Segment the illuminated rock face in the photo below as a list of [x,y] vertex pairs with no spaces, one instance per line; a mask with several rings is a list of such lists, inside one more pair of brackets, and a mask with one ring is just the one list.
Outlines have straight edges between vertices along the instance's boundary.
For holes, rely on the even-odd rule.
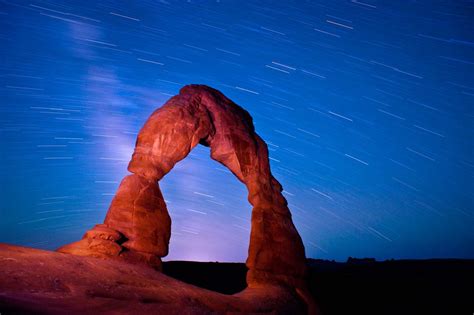
[[282,187],[271,174],[266,143],[255,133],[252,119],[249,113],[234,103],[217,90],[201,85],[189,85],[180,90],[180,94],[170,99],[167,103],[152,114],[138,135],[134,154],[127,169],[133,174],[123,179],[108,211],[104,224],[98,225],[86,233],[81,241],[61,247],[58,251],[78,255],[102,257],[113,257],[130,261],[144,262],[159,269],[161,265],[161,258],[167,255],[171,229],[171,222],[158,182],[164,176],[198,144],[211,147],[211,158],[226,166],[249,190],[248,200],[253,205],[249,254],[246,264],[249,269],[247,280],[249,287],[265,284],[282,284],[297,288],[304,287],[303,278],[306,272],[304,248],[300,237],[294,225],[285,198],[281,195]]

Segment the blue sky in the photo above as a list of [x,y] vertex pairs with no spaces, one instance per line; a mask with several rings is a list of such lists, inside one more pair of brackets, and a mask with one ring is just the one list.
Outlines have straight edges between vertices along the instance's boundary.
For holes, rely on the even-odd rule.
[[[197,1],[177,2],[155,1],[126,2],[112,1],[0,1],[0,241],[52,250],[80,238],[86,229],[102,221],[129,161],[137,133],[149,115],[187,83],[201,83],[217,88],[252,114],[257,132],[268,143],[273,174],[281,182],[297,227],[304,241],[308,257],[343,260],[348,257],[405,258],[457,257],[474,259],[473,154],[474,45],[473,4],[467,1],[297,1],[289,3],[271,1]],[[247,253],[251,210],[244,186],[222,166],[209,158],[209,149],[199,146],[160,183],[173,221],[169,259],[244,261]]]

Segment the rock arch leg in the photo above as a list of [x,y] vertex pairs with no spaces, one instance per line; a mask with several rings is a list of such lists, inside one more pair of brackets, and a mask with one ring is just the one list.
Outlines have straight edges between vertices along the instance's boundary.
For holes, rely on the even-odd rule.
[[[291,214],[287,206],[286,200],[281,194],[282,188],[278,181],[273,177],[270,170],[267,145],[256,133],[231,128],[226,132],[217,133],[211,143],[211,157],[227,167],[247,186],[249,195],[249,202],[253,205],[251,227],[251,232],[248,258],[246,263],[249,270],[247,277],[248,286],[258,285],[264,283],[281,283],[300,286],[306,272],[306,263],[304,247],[301,239],[292,221]],[[225,142],[218,138],[226,138]],[[247,138],[247,134],[253,137]]]
[[136,174],[132,174],[127,176],[122,180],[109,208],[104,224],[99,224],[87,231],[81,240],[64,246],[58,249],[59,252],[68,253],[83,256],[90,256],[104,258],[122,259],[127,261],[147,264],[161,271],[161,260],[168,252],[168,245],[170,236],[171,222],[166,206],[157,182]]
[[62,247],[58,251],[68,253],[87,256],[119,258],[134,262],[143,262],[161,270],[161,257],[168,255],[168,246],[171,233],[171,221],[158,182],[161,178],[171,170],[176,163],[186,157],[195,146],[206,138],[212,129],[207,113],[201,110],[199,103],[191,102],[188,97],[179,95],[173,98],[173,103],[165,106],[154,112],[147,121],[138,136],[134,153],[127,169],[133,174],[124,177],[113,199],[103,224],[97,225],[86,233],[82,240]]

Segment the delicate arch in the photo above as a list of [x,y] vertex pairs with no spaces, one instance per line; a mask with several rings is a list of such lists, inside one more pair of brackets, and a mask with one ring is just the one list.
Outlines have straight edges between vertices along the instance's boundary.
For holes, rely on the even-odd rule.
[[255,133],[252,119],[249,113],[216,90],[202,85],[188,85],[150,116],[138,135],[135,149],[128,170],[133,174],[124,177],[108,211],[105,221],[87,232],[82,240],[62,247],[58,251],[82,255],[89,255],[103,257],[114,257],[128,260],[145,262],[158,268],[162,265],[160,257],[167,256],[171,229],[171,222],[158,182],[165,175],[199,143],[211,147],[211,157],[226,166],[248,189],[248,200],[253,205],[248,259],[246,263],[248,268],[247,281],[249,286],[276,283],[298,287],[304,287],[303,279],[306,271],[305,253],[301,239],[294,225],[285,198],[281,195],[282,187],[271,174],[266,143]]

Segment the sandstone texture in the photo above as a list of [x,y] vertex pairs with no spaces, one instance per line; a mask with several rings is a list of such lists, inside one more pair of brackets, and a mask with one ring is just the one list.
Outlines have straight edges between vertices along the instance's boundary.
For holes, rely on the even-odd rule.
[[257,288],[248,288],[239,294],[231,295],[222,294],[190,285],[169,277],[144,264],[132,264],[118,260],[79,256],[15,246],[0,244],[0,313],[5,314],[131,314],[204,315],[272,314],[276,315],[291,314],[305,314],[306,306],[290,291],[280,286],[268,286]]
[[266,143],[256,134],[250,114],[215,89],[202,85],[188,85],[150,116],[138,135],[134,152],[128,168],[132,174],[124,178],[111,204],[104,222],[90,229],[80,241],[62,247],[57,251],[76,255],[117,259],[151,266],[159,270],[161,266],[161,258],[167,255],[171,229],[171,222],[158,182],[199,143],[211,148],[211,158],[225,165],[248,189],[248,199],[252,206],[251,232],[247,264],[248,269],[247,280],[249,288],[276,285],[295,291],[310,304],[304,279],[307,270],[303,243],[294,225],[280,184],[271,174]]

